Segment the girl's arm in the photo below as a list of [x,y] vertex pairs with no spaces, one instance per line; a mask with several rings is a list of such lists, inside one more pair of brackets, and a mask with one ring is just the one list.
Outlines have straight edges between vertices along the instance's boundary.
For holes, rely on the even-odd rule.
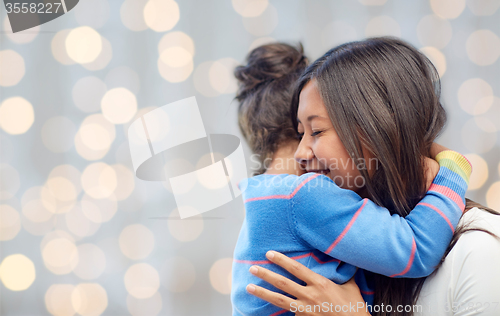
[[471,170],[470,164],[464,156],[452,151],[443,151],[436,158],[440,165],[439,171],[426,195],[405,218],[390,214],[388,210],[367,199],[363,199],[352,191],[339,188],[331,179],[319,174],[307,174],[300,177],[297,186],[296,192],[290,200],[292,213],[289,221],[296,238],[334,258],[364,269],[391,277],[423,277],[429,275],[440,261],[452,237],[455,228],[464,210],[465,195]]

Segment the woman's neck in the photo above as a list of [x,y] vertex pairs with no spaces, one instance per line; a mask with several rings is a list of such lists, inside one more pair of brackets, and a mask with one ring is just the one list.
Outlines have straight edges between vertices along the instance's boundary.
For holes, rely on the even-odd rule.
[[304,171],[301,167],[299,163],[295,160],[294,155],[297,148],[298,142],[296,141],[292,141],[278,147],[278,148],[274,153],[271,162],[269,166],[266,170],[265,174],[293,174],[300,175],[304,173]]

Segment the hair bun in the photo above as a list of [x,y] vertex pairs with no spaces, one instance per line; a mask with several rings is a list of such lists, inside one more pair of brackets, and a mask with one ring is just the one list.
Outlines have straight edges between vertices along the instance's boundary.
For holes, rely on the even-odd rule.
[[283,43],[273,43],[260,46],[252,50],[247,57],[247,65],[239,66],[235,68],[234,74],[239,84],[239,90],[237,94],[238,99],[244,98],[248,93],[264,82],[268,82],[279,79],[290,74],[295,74],[298,70],[302,71],[307,63],[307,59],[303,54],[303,48],[301,44],[296,47]]

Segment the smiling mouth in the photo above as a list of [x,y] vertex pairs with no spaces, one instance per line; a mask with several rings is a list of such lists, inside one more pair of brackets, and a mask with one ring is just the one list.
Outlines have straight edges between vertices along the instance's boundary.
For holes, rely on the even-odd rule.
[[329,173],[330,170],[328,169],[318,170],[320,169],[312,169],[310,170],[306,170],[308,173],[311,172],[323,174],[325,175]]

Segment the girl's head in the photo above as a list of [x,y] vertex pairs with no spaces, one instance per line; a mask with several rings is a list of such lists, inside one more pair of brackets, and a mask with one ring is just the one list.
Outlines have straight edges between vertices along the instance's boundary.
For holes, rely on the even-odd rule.
[[323,170],[340,186],[355,190],[361,186],[372,200],[403,216],[407,215],[425,193],[423,157],[428,155],[431,144],[442,129],[446,120],[445,112],[439,101],[440,84],[437,72],[431,62],[421,53],[409,44],[397,39],[383,37],[344,44],[329,51],[310,66],[300,78],[292,102],[292,120],[299,133],[303,135],[295,157],[309,170]]
[[257,154],[261,167],[258,173],[263,173],[266,167],[265,163],[266,159],[270,159],[278,148],[291,142],[297,142],[296,131],[289,118],[290,107],[293,95],[293,85],[305,69],[307,65],[307,59],[303,54],[302,45],[295,47],[282,43],[274,43],[258,47],[251,51],[247,57],[247,65],[237,67],[234,74],[238,81],[239,87],[236,98],[239,102],[238,119],[240,129],[254,154]]

